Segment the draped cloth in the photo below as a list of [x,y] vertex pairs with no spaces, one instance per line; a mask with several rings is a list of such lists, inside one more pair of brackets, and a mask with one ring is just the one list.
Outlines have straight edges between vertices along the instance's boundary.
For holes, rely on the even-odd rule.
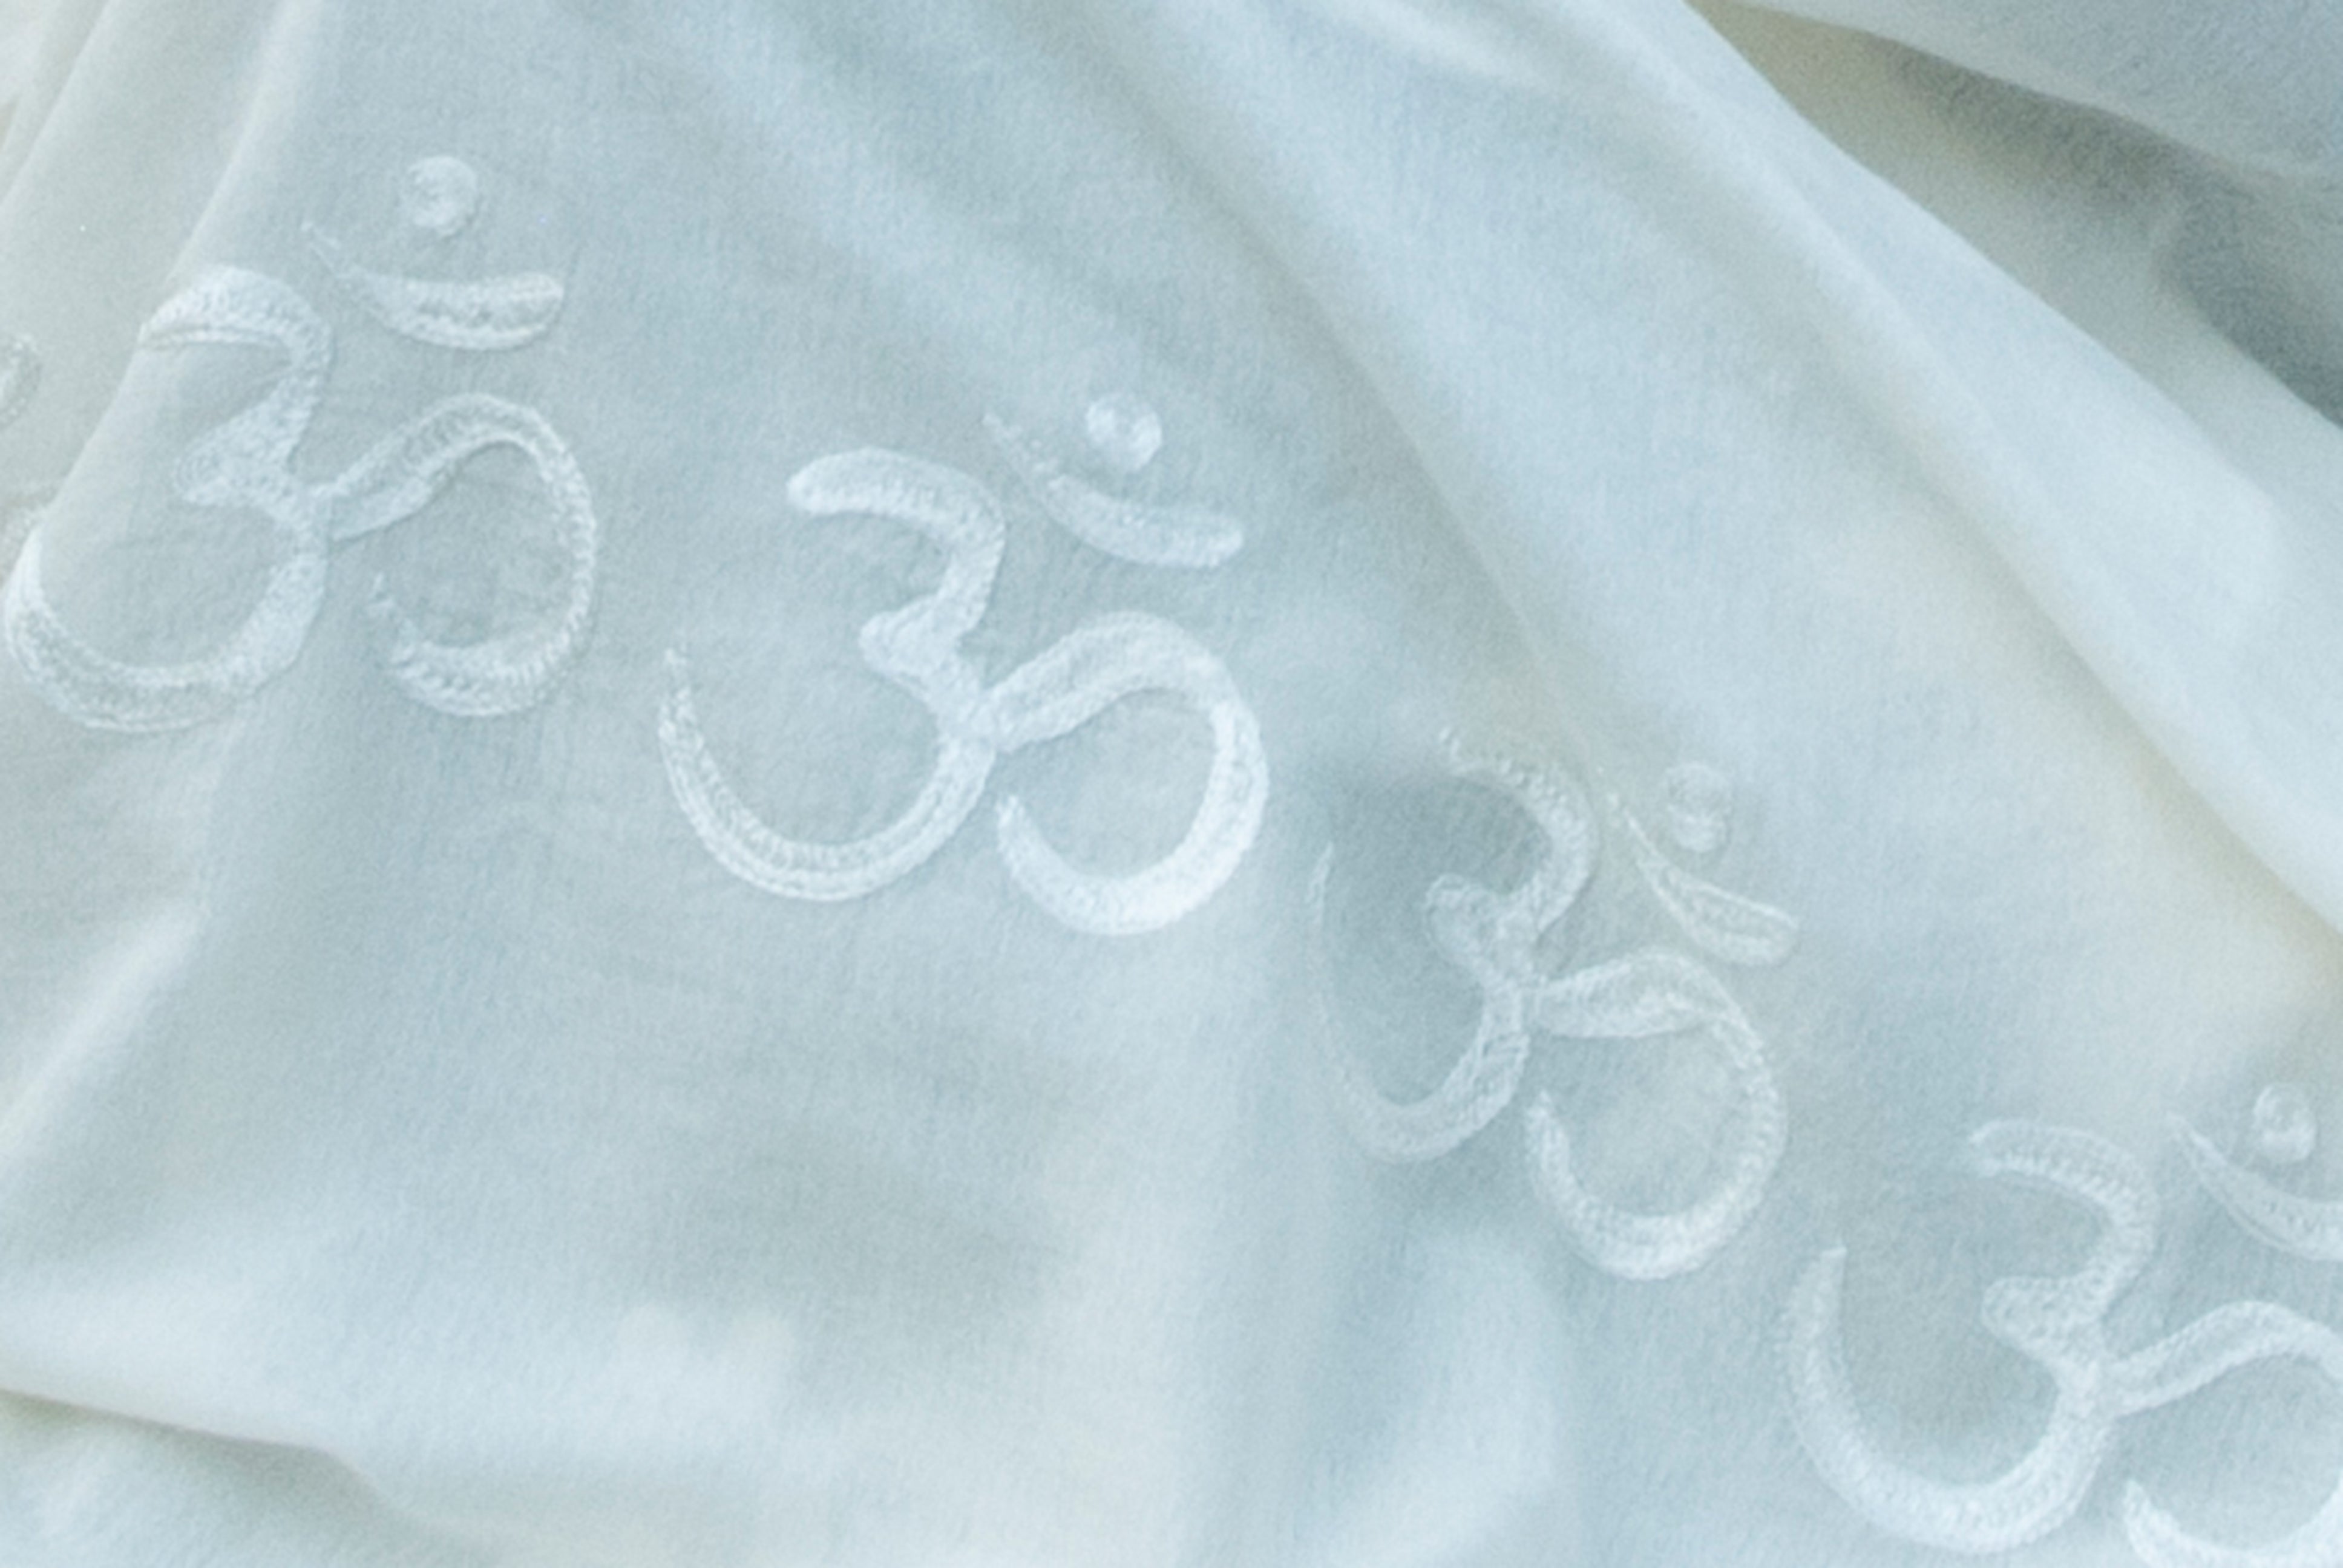
[[5,0],[0,24],[0,1562],[74,1565],[1010,1565],[2308,1564],[2343,1562],[2343,1161],[2322,1138],[2343,1093],[2343,14],[2276,0]]

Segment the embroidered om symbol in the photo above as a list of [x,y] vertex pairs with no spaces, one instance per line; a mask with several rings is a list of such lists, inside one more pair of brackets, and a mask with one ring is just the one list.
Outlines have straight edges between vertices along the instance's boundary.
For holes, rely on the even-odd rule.
[[[1858,1512],[1891,1534],[1950,1551],[1978,1553],[2009,1551],[2051,1533],[2074,1517],[2097,1476],[2122,1419],[2186,1399],[2230,1372],[2268,1360],[2304,1360],[2343,1392],[2343,1336],[2268,1301],[2231,1302],[2129,1356],[2109,1346],[2105,1319],[2155,1250],[2157,1200],[2147,1172],[2126,1152],[2083,1131],[2004,1121],[1981,1127],[1968,1141],[1976,1172],[2029,1183],[2098,1211],[2104,1228],[2080,1269],[2062,1278],[2002,1278],[1986,1292],[1981,1319],[1987,1332],[2049,1372],[2056,1392],[2041,1438],[2026,1456],[1993,1480],[1965,1484],[1933,1482],[1879,1452],[1855,1409],[1838,1340],[1845,1249],[1826,1250],[1805,1271],[1791,1297],[1785,1336],[1794,1415],[1802,1443],[1825,1480]],[[2135,1482],[2126,1485],[2122,1523],[2134,1552],[2154,1568],[2300,1568],[2343,1560],[2343,1480],[2313,1518],[2278,1539],[2254,1548],[2230,1547],[2189,1534]]]
[[[1321,1030],[1337,1105],[1358,1143],[1373,1157],[1391,1162],[1423,1161],[1449,1152],[1485,1127],[1516,1098],[1536,1031],[1564,1039],[1625,1040],[1697,1032],[1715,1046],[1730,1068],[1744,1110],[1739,1133],[1710,1192],[1681,1211],[1657,1214],[1633,1212],[1591,1192],[1574,1171],[1569,1135],[1550,1096],[1540,1094],[1524,1115],[1533,1183],[1576,1249],[1599,1268],[1624,1278],[1652,1281],[1695,1270],[1737,1233],[1758,1207],[1785,1143],[1785,1113],[1760,1037],[1712,970],[1684,953],[1654,947],[1558,976],[1548,973],[1537,950],[1588,884],[1597,843],[1594,817],[1577,787],[1560,774],[1467,751],[1450,740],[1451,771],[1513,799],[1538,829],[1544,846],[1537,864],[1518,888],[1502,894],[1454,873],[1437,878],[1424,894],[1424,918],[1433,944],[1483,993],[1475,1035],[1439,1085],[1419,1101],[1397,1103],[1383,1095],[1324,1018]],[[1734,963],[1773,964],[1786,958],[1797,929],[1786,914],[1726,891],[1675,866],[1622,806],[1612,806],[1647,886],[1694,944]],[[1722,842],[1722,779],[1713,770],[1688,765],[1666,780],[1678,844],[1699,851]],[[1323,978],[1325,894],[1333,858],[1331,847],[1321,859],[1310,890]]]
[[[1074,731],[1124,698],[1153,690],[1184,700],[1210,725],[1213,755],[1199,802],[1181,842],[1155,864],[1121,876],[1095,875],[1069,863],[1042,836],[1020,799],[1002,800],[994,824],[998,850],[1013,880],[1038,905],[1072,930],[1100,935],[1136,934],[1170,925],[1202,905],[1232,876],[1257,835],[1267,800],[1269,774],[1256,720],[1220,660],[1180,627],[1151,615],[1120,612],[1091,618],[989,687],[959,646],[985,616],[1005,546],[1005,524],[996,498],[967,474],[893,452],[868,449],[817,459],[790,479],[787,495],[797,511],[815,518],[858,513],[898,521],[924,534],[945,551],[945,571],[933,592],[864,623],[858,640],[867,667],[923,704],[936,727],[936,762],[917,798],[891,826],[849,842],[787,839],[764,823],[739,799],[710,755],[699,722],[686,653],[669,650],[670,689],[659,712],[659,744],[674,795],[704,846],[733,875],[781,898],[822,901],[860,899],[905,876],[954,838],[975,809],[999,758]],[[1051,514],[1080,510],[1092,544],[1129,557],[1208,537],[1211,514],[1163,514],[1110,501],[1041,460],[1016,432],[994,421],[994,438],[1021,454],[1017,467]]]
[[[390,677],[417,701],[450,715],[489,718],[532,706],[573,658],[591,607],[598,530],[586,484],[565,442],[537,411],[483,392],[445,397],[392,431],[337,477],[311,483],[295,475],[294,461],[324,398],[334,349],[330,327],[304,297],[278,278],[236,266],[212,267],[157,309],[140,334],[138,347],[156,351],[231,344],[272,351],[281,366],[257,399],[188,447],[172,472],[174,492],[194,507],[251,509],[272,524],[274,556],[259,600],[238,628],[207,656],[177,664],[136,664],[114,658],[85,643],[59,619],[43,587],[43,529],[31,529],[0,605],[0,631],[34,689],[61,713],[89,727],[136,732],[180,729],[223,716],[297,660],[323,604],[331,552],[424,511],[470,458],[500,446],[523,455],[549,502],[568,555],[562,603],[542,625],[464,645],[431,640],[377,582],[368,613],[388,629],[384,661]],[[558,282],[538,273],[480,280],[440,281],[397,277],[357,268],[314,226],[308,239],[339,285],[381,326],[416,341],[469,352],[518,347],[548,331],[562,298]],[[408,170],[406,208],[411,225],[443,236],[464,226],[478,204],[477,176],[458,159],[428,158]]]

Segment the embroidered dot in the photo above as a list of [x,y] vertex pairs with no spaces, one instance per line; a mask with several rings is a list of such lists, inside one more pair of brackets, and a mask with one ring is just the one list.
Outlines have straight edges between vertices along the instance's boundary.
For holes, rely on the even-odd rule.
[[1692,854],[1706,854],[1722,848],[1729,834],[1733,784],[1728,776],[1715,768],[1700,763],[1684,763],[1668,770],[1662,779],[1664,810],[1669,836],[1678,847]]
[[1160,450],[1164,436],[1157,412],[1142,399],[1127,393],[1110,393],[1093,401],[1085,412],[1085,434],[1093,450],[1123,473],[1135,474],[1144,468]]
[[410,226],[441,238],[451,236],[468,226],[477,215],[480,203],[479,176],[472,166],[459,158],[445,155],[425,157],[409,166],[403,177],[400,194],[401,213]]
[[2304,1090],[2298,1084],[2279,1082],[2266,1086],[2253,1105],[2251,1135],[2254,1151],[2260,1160],[2271,1165],[2293,1165],[2306,1161],[2315,1150],[2317,1136],[2316,1114]]

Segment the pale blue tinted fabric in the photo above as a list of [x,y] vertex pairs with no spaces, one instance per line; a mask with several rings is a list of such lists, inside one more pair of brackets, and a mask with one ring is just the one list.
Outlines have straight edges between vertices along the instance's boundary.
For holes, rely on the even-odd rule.
[[2343,25],[2308,7],[1629,0],[749,3],[19,0],[0,11],[0,1561],[44,1564],[980,1565],[2306,1564],[2343,1560],[2343,1174],[2332,1150],[2343,996],[2343,442],[2334,126]]

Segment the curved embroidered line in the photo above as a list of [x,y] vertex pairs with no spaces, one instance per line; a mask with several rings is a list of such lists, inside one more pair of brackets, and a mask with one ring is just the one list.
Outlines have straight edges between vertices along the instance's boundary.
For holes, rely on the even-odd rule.
[[832,844],[787,839],[771,830],[739,799],[709,752],[693,704],[687,656],[678,648],[666,655],[671,687],[659,716],[660,750],[673,794],[704,847],[729,872],[772,894],[802,900],[840,901],[865,895],[907,873],[927,859],[957,832],[981,796],[994,759],[990,748],[964,737],[942,735],[937,766],[911,807],[888,829],[860,839]]
[[[1438,877],[1424,893],[1426,931],[1447,961],[1476,981],[1483,1002],[1473,1038],[1436,1089],[1420,1100],[1402,1103],[1383,1096],[1363,1067],[1342,1047],[1329,1014],[1322,1037],[1338,1111],[1365,1152],[1390,1163],[1415,1162],[1439,1157],[1477,1133],[1509,1104],[1516,1092],[1530,1052],[1528,996],[1538,981],[1537,942],[1576,900],[1591,874],[1594,851],[1593,821],[1580,795],[1563,776],[1469,749],[1452,733],[1442,740],[1452,774],[1504,795],[1528,815],[1544,840],[1538,859],[1521,885],[1503,895],[1455,874]],[[1320,950],[1323,942],[1322,887],[1315,912]],[[1329,966],[1321,961],[1321,990],[1331,985]]]
[[1573,1170],[1569,1137],[1550,1098],[1542,1095],[1526,1111],[1528,1154],[1534,1186],[1579,1251],[1599,1267],[1620,1277],[1647,1281],[1681,1274],[1702,1265],[1742,1230],[1760,1205],[1786,1141],[1786,1114],[1759,1037],[1710,971],[1680,954],[1654,949],[1544,982],[1531,997],[1531,1022],[1546,1032],[1574,1039],[1634,1040],[1698,1030],[1717,1046],[1727,1060],[1745,1107],[1742,1131],[1709,1194],[1679,1211],[1654,1215],[1624,1210],[1588,1192]]
[[945,569],[936,589],[900,609],[871,618],[860,634],[862,649],[875,668],[915,695],[968,709],[979,689],[975,673],[958,654],[958,644],[983,618],[1005,547],[1005,529],[997,503],[986,488],[957,470],[885,449],[865,448],[816,459],[793,475],[787,487],[788,500],[799,510],[815,518],[860,513],[904,523],[925,535],[946,553]]
[[709,753],[693,705],[686,658],[679,649],[668,653],[671,687],[659,720],[661,749],[673,793],[704,845],[728,870],[769,893],[799,900],[838,902],[873,892],[923,863],[959,830],[982,795],[998,752],[980,724],[978,675],[958,651],[958,641],[980,620],[1003,548],[1004,531],[996,505],[980,486],[952,469],[880,449],[865,449],[819,459],[790,478],[787,495],[794,508],[815,518],[860,512],[904,523],[930,537],[947,554],[942,580],[931,593],[865,622],[859,641],[871,668],[926,704],[938,729],[936,766],[903,816],[880,832],[850,841],[824,842],[788,839],[771,829],[739,801]]
[[0,428],[14,423],[26,412],[37,392],[43,366],[35,345],[27,338],[15,335],[0,336]]
[[1245,538],[1242,525],[1224,515],[1199,508],[1152,507],[1114,499],[1071,476],[1034,441],[1015,427],[988,414],[984,424],[1006,462],[1047,512],[1067,530],[1101,551],[1140,565],[1199,569],[1219,566],[1241,551]]
[[1332,989],[1332,966],[1325,950],[1325,897],[1334,853],[1330,845],[1318,860],[1308,891],[1312,924],[1312,954],[1317,979],[1321,1052],[1330,1073],[1337,1110],[1354,1140],[1370,1157],[1394,1164],[1432,1160],[1461,1145],[1492,1121],[1513,1099],[1528,1060],[1530,1046],[1519,990],[1485,991],[1473,1038],[1435,1089],[1420,1100],[1401,1103],[1383,1097],[1353,1054],[1342,1047],[1327,998]]
[[31,485],[13,487],[0,495],[0,579],[4,579],[21,553],[22,545],[37,521],[40,511],[54,499],[58,490],[55,485]]
[[258,401],[189,445],[173,467],[173,487],[182,499],[205,508],[250,507],[286,527],[316,527],[309,490],[292,477],[289,467],[323,397],[333,353],[331,330],[305,298],[277,279],[238,268],[217,266],[160,307],[140,333],[141,349],[172,349],[210,345],[272,348],[283,356],[286,365]]
[[272,564],[262,597],[244,623],[217,650],[201,659],[172,664],[136,664],[113,658],[88,646],[65,628],[45,595],[42,581],[43,539],[37,525],[26,537],[0,608],[8,647],[35,691],[61,714],[91,728],[134,733],[153,733],[193,726],[222,716],[295,661],[323,601],[327,560],[324,549],[297,541]]
[[1928,1480],[1876,1452],[1855,1408],[1837,1338],[1845,1249],[1826,1251],[1805,1271],[1794,1294],[1785,1331],[1795,1425],[1818,1472],[1849,1503],[1880,1527],[1907,1539],[1955,1551],[1984,1553],[2014,1549],[2056,1530],[2077,1512],[2108,1451],[2117,1420],[2135,1408],[2137,1393],[2158,1381],[2157,1349],[2118,1366],[2106,1341],[2104,1318],[2118,1295],[2137,1278],[2153,1250],[2157,1221],[2155,1192],[2144,1169],[2121,1149],[2087,1132],[2026,1122],[1996,1121],[1978,1128],[1968,1142],[1969,1161],[1978,1176],[2010,1178],[2095,1208],[2106,1223],[2081,1268],[2067,1276],[2001,1278],[1987,1289],[1980,1320],[1989,1334],[2043,1367],[2054,1379],[2054,1402],[2041,1437],[2026,1456],[1994,1481],[1953,1485]]
[[[2181,1399],[2232,1371],[2268,1360],[2299,1359],[2308,1362],[2343,1392],[2343,1337],[2269,1302],[2236,1302],[2214,1310],[2176,1334],[2123,1362],[2117,1370],[2129,1410],[2146,1410]],[[2127,1484],[2122,1508],[2125,1533],[2136,1553],[2153,1568],[2327,1568],[2343,1559],[2343,1477],[2311,1519],[2275,1540],[2252,1548],[2223,1545],[2186,1533],[2136,1481]]]
[[334,539],[348,540],[414,516],[431,503],[467,460],[494,447],[507,447],[527,457],[550,501],[568,559],[562,606],[541,626],[459,646],[427,639],[378,581],[368,613],[391,632],[385,660],[387,672],[416,701],[458,717],[495,717],[534,705],[573,659],[592,610],[599,531],[586,481],[566,444],[537,411],[486,394],[465,394],[443,399],[379,442],[324,491]]
[[[2013,1348],[2032,1355],[2070,1357],[2077,1334],[2097,1334],[2107,1310],[2144,1269],[2154,1249],[2158,1210],[2153,1184],[2137,1160],[2111,1142],[2079,1130],[2019,1121],[1996,1121],[1983,1124],[1971,1134],[1966,1150],[1971,1169],[1980,1179],[2007,1179],[2097,1210],[2106,1223],[2081,1268],[2067,1275],[2052,1278],[2020,1277],[1996,1281],[1986,1294],[1984,1321],[1988,1332]],[[2094,1340],[2099,1355],[2107,1355],[2103,1341]]]
[[1634,817],[1620,807],[1616,812],[1626,832],[1634,859],[1653,895],[1694,944],[1722,960],[1744,967],[1769,967],[1783,962],[1793,950],[1798,930],[1797,922],[1784,911],[1722,889],[1676,866],[1653,842]]
[[531,343],[549,331],[565,301],[564,285],[550,275],[531,272],[474,280],[426,280],[376,272],[355,263],[337,240],[313,223],[305,223],[301,229],[311,250],[342,290],[378,324],[399,335],[425,344],[471,352],[506,351]]
[[1502,900],[1501,930],[1493,927],[1485,940],[1471,945],[1478,951],[1502,948],[1507,954],[1503,972],[1523,981],[1535,980],[1534,944],[1574,903],[1591,877],[1595,851],[1594,816],[1576,785],[1557,769],[1527,767],[1495,754],[1471,749],[1453,731],[1443,734],[1442,745],[1453,775],[1482,785],[1509,799],[1527,815],[1545,842],[1543,853],[1523,885]]
[[174,487],[183,500],[206,508],[249,507],[275,522],[278,548],[262,594],[247,618],[210,656],[175,664],[141,664],[116,659],[85,644],[58,618],[41,581],[45,543],[37,521],[27,535],[0,607],[0,630],[33,689],[57,711],[91,728],[155,733],[218,718],[295,661],[323,603],[329,542],[313,495],[292,477],[288,467],[320,400],[331,357],[331,332],[298,294],[266,276],[226,266],[209,270],[156,310],[140,334],[139,347],[160,350],[213,344],[275,348],[286,363],[259,400],[191,446],[174,467]]
[[2184,1400],[2232,1372],[2268,1360],[2300,1358],[2334,1376],[2343,1372],[2343,1342],[2332,1332],[2270,1302],[2240,1300],[2209,1311],[2185,1328],[2120,1361],[2113,1371],[2115,1407],[2127,1416]]
[[[38,389],[43,367],[34,343],[17,335],[0,336],[0,428],[13,424],[27,411]],[[54,498],[55,487],[49,485],[15,487],[0,496],[0,578],[5,578],[20,554],[23,540],[35,524],[39,509]]]
[[1833,1247],[1819,1255],[1803,1272],[1792,1294],[1785,1322],[1785,1344],[1794,1427],[1810,1460],[1832,1489],[1874,1525],[1902,1538],[1948,1551],[1978,1553],[2012,1550],[2046,1535],[2071,1519],[2085,1499],[2110,1445],[2114,1429],[2077,1381],[2060,1375],[2050,1417],[2038,1442],[2019,1462],[1992,1481],[1957,1485],[1935,1482],[1878,1452],[1857,1410],[1840,1344],[1840,1322],[1845,1250]]
[[1095,618],[1014,670],[984,695],[981,723],[999,749],[1009,752],[1068,734],[1127,696],[1154,690],[1182,698],[1211,725],[1213,759],[1196,809],[1179,845],[1151,867],[1114,877],[1084,872],[1069,864],[1043,838],[1020,799],[1010,796],[998,807],[999,851],[1013,879],[1041,906],[1072,929],[1098,935],[1131,935],[1162,928],[1201,907],[1226,883],[1251,848],[1262,820],[1270,785],[1267,762],[1256,721],[1220,661],[1184,630],[1155,617],[1129,613]]
[[2302,1259],[2324,1262],[2343,1262],[2343,1201],[2321,1201],[2283,1191],[2262,1177],[2230,1161],[2212,1142],[2177,1117],[2169,1124],[2199,1181],[2237,1224],[2268,1245]]

